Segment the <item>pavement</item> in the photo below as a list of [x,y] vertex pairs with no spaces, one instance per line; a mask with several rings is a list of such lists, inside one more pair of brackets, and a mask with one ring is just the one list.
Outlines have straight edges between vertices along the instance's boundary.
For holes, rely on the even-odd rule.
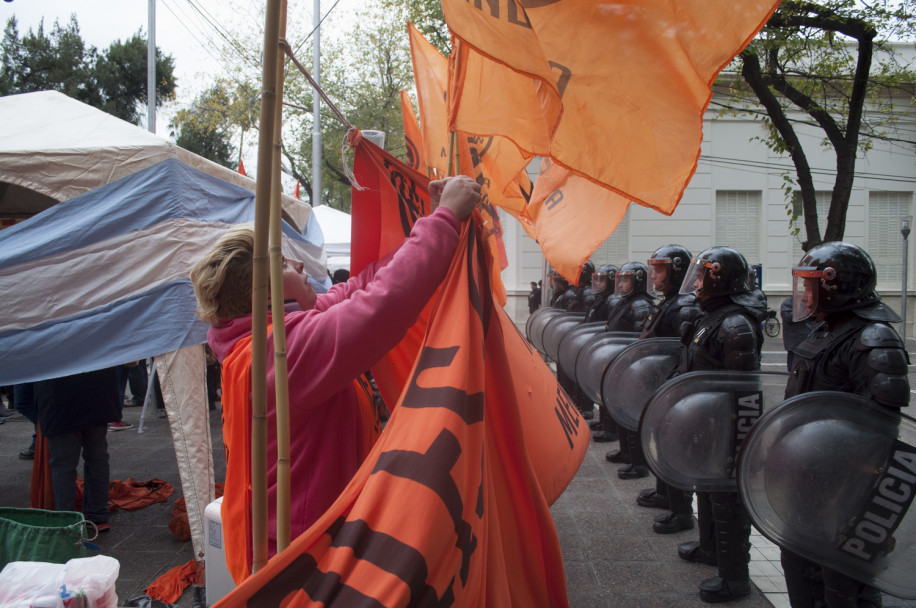
[[[616,477],[616,465],[606,462],[603,455],[617,443],[592,443],[578,473],[552,509],[563,552],[570,606],[574,608],[644,608],[661,607],[688,608],[706,606],[698,597],[697,583],[716,574],[713,567],[685,562],[675,554],[679,542],[696,539],[696,530],[670,535],[653,534],[650,524],[660,511],[637,506],[634,501],[640,489],[654,486],[654,479],[621,480]],[[118,511],[112,514],[110,531],[102,534],[99,541],[102,553],[117,558],[121,567],[116,591],[122,603],[141,594],[150,583],[172,567],[182,565],[194,557],[190,542],[180,542],[167,529],[173,503],[181,496],[180,481],[167,419],[149,418],[143,433],[136,432],[142,408],[124,409],[124,420],[135,425],[133,429],[108,433],[112,479],[162,479],[172,484],[176,492],[167,501],[132,512]],[[30,443],[31,424],[18,413],[0,425],[0,505],[28,507],[32,462],[18,459],[18,453]],[[750,596],[728,604],[742,608],[789,607],[776,546],[754,532],[751,569],[754,588]],[[785,355],[780,338],[766,338],[762,369],[785,370]],[[221,439],[219,410],[210,412],[216,479],[224,479],[225,468]],[[916,607],[916,603],[885,596],[885,607]],[[193,608],[193,589],[188,589],[176,605]],[[911,368],[911,387],[916,384]],[[908,349],[916,347],[910,339]]]

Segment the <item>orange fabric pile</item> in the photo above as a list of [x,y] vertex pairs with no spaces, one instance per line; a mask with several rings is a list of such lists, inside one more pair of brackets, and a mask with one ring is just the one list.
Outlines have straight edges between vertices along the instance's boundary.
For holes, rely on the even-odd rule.
[[170,604],[176,602],[190,584],[202,584],[205,579],[203,563],[192,559],[183,565],[172,568],[153,582],[145,591],[150,598],[163,601]]

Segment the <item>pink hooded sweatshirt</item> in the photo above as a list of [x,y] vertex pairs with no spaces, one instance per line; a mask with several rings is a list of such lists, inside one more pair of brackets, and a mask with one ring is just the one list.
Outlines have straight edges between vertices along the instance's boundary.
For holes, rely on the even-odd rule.
[[[349,482],[367,455],[363,452],[359,408],[353,380],[376,363],[400,341],[445,278],[458,242],[460,224],[451,210],[440,206],[432,215],[418,220],[406,241],[393,253],[344,283],[338,284],[319,296],[313,310],[285,313],[289,383],[291,479],[291,538],[298,537],[327,510]],[[276,423],[274,395],[273,341],[268,336],[268,464],[269,554],[276,553]],[[209,328],[208,341],[219,362],[223,362],[239,339],[251,334],[251,314]]]

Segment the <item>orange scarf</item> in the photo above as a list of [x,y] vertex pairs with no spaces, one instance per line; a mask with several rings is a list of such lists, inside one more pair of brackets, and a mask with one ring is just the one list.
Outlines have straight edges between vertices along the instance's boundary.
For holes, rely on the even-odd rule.
[[[237,585],[250,575],[252,562],[251,495],[251,372],[251,335],[237,341],[223,364],[222,381],[223,437],[226,453],[226,470],[225,488],[221,510],[227,567]],[[363,375],[354,380],[362,422],[363,455],[368,454],[381,432],[379,417],[376,410],[368,378]]]
[[252,339],[250,335],[236,342],[223,364],[222,377],[223,437],[226,453],[226,470],[225,489],[221,510],[227,567],[236,584],[241,583],[251,572],[252,549],[251,544],[251,472],[250,468],[251,448],[251,343]]

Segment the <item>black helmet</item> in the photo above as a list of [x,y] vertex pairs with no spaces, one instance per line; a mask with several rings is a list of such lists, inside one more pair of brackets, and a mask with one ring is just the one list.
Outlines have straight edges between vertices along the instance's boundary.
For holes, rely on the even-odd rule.
[[843,242],[829,242],[812,247],[792,271],[793,281],[793,319],[797,321],[804,320],[817,312],[832,313],[870,306],[879,302],[880,298],[875,290],[876,274],[874,263],[866,252],[858,246]]
[[613,293],[615,286],[615,281],[618,270],[617,266],[611,264],[607,264],[600,267],[592,274],[591,283],[592,292],[596,294]]
[[705,300],[712,297],[748,293],[747,279],[749,270],[748,264],[742,254],[729,247],[716,246],[705,250],[692,260],[681,286],[680,293],[685,294],[695,293],[700,300]]
[[656,292],[661,295],[675,293],[679,291],[691,260],[691,254],[685,247],[675,244],[670,244],[658,248],[647,262],[648,268],[648,285]]
[[591,285],[591,278],[595,270],[594,264],[590,261],[586,261],[581,270],[578,279],[577,286],[581,288],[587,287]]
[[628,262],[622,265],[616,276],[615,296],[620,297],[632,294],[637,294],[646,293],[646,288],[648,272],[646,265],[640,262]]

